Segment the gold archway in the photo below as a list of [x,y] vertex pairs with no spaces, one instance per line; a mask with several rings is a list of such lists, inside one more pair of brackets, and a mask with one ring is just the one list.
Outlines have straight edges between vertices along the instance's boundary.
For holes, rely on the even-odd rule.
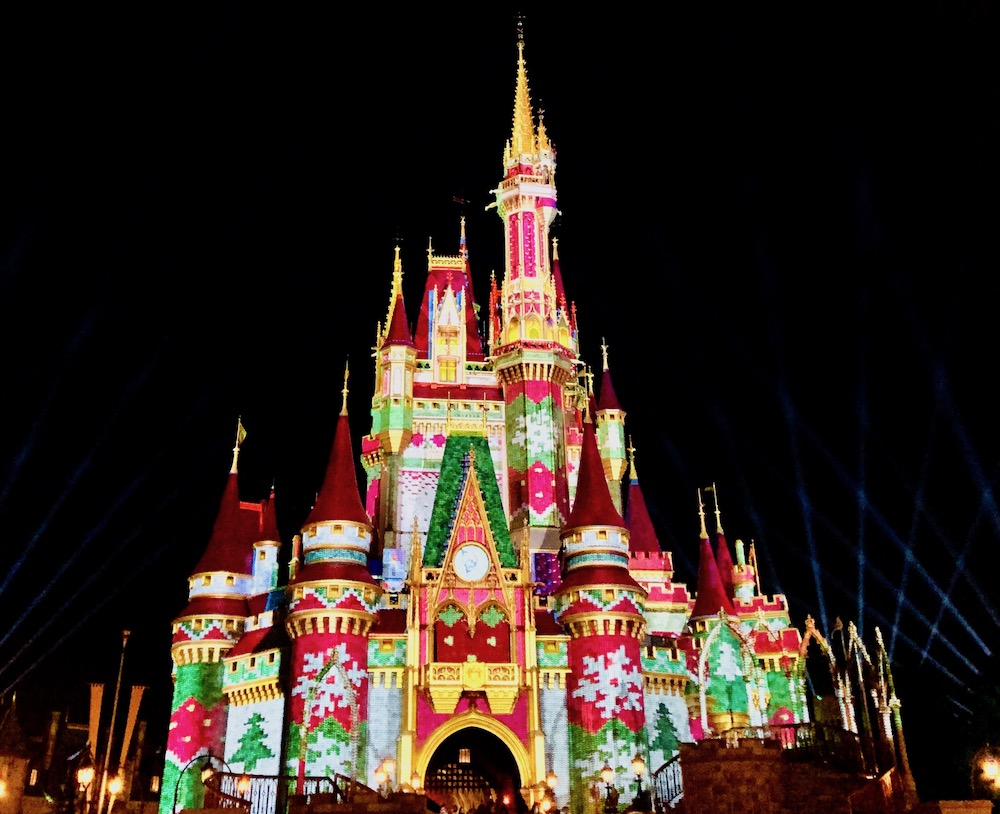
[[460,731],[472,727],[479,728],[494,735],[509,749],[519,773],[522,788],[530,786],[534,779],[531,770],[531,761],[527,750],[519,738],[506,726],[474,709],[470,709],[467,713],[451,718],[436,729],[423,744],[414,758],[414,768],[420,777],[425,777],[432,757],[447,738]]

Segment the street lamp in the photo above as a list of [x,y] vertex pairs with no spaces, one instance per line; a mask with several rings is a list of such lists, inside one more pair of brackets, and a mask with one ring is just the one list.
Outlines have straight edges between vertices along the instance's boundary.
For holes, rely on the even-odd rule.
[[392,790],[392,776],[395,769],[395,760],[391,757],[384,757],[375,773],[375,779],[378,785],[378,789],[383,797],[387,797]]
[[173,797],[172,814],[177,814],[178,810],[178,804],[179,788],[182,780],[187,770],[200,760],[204,761],[200,775],[202,782],[204,783],[211,778],[215,771],[211,764],[212,759],[225,763],[221,759],[216,757],[210,750],[206,752],[198,754],[191,758],[183,767],[178,774],[174,790]]
[[606,797],[604,807],[605,814],[617,814],[618,791],[612,784],[615,772],[606,761],[601,771],[601,776],[606,786]]
[[80,814],[85,814],[87,803],[87,797],[89,793],[89,788],[95,777],[95,768],[89,760],[78,767],[76,774],[76,778],[78,786],[78,790]]
[[117,774],[109,779],[107,788],[110,798],[108,808],[108,814],[112,814],[116,798],[121,793],[123,786],[123,781],[120,774]]
[[421,775],[416,771],[414,771],[411,776],[411,782],[410,784],[414,792],[418,794],[424,793],[422,786]]
[[543,811],[547,811],[549,802],[553,808],[556,803],[555,793],[555,789],[558,779],[557,774],[550,768],[546,775],[545,782],[548,790],[543,801]]
[[637,791],[634,805],[637,810],[644,811],[650,810],[646,804],[646,797],[642,787],[642,776],[645,772],[646,766],[645,762],[638,751],[632,760],[632,769],[636,776],[637,786]]

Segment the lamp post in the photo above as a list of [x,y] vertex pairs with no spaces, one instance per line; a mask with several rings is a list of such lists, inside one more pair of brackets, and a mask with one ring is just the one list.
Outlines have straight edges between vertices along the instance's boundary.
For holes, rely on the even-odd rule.
[[87,806],[87,800],[90,786],[94,779],[95,775],[95,769],[88,756],[86,762],[79,766],[76,772],[76,779],[78,788],[79,806],[80,814],[85,814]]
[[391,757],[384,757],[375,773],[375,779],[378,785],[378,791],[383,797],[387,797],[392,790],[392,776],[395,769],[395,760]]
[[121,793],[123,786],[123,781],[120,774],[117,774],[109,779],[107,787],[110,798],[108,808],[108,814],[112,814],[116,798]]
[[634,806],[635,809],[641,811],[648,811],[647,798],[648,793],[644,793],[642,786],[642,776],[645,772],[646,766],[645,762],[640,753],[638,751],[632,760],[632,769],[636,776],[637,786],[637,791]]
[[173,794],[173,802],[171,811],[175,814],[178,812],[178,804],[179,788],[182,780],[187,770],[200,760],[204,761],[200,775],[203,784],[214,774],[214,770],[210,764],[213,759],[224,763],[221,759],[216,757],[211,751],[208,751],[194,756],[185,764],[178,774]]
[[[604,814],[617,814],[618,804],[617,806],[618,794],[617,789],[613,788],[612,781],[614,777],[614,771],[606,761],[601,771],[601,776],[606,786],[606,795],[604,807]],[[612,799],[612,793],[614,793],[614,797]]]

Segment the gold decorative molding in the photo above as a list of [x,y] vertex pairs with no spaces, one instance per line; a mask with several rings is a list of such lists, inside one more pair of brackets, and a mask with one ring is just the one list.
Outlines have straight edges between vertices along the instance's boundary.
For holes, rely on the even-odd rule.
[[459,663],[433,662],[427,665],[425,687],[435,712],[453,714],[464,692],[485,693],[494,714],[509,714],[513,709],[521,688],[520,667],[512,663],[493,663],[469,661]]

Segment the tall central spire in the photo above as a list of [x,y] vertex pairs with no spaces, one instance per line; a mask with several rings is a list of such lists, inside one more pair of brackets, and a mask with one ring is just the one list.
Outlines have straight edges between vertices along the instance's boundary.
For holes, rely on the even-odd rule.
[[524,56],[524,46],[523,27],[519,23],[518,32],[518,56],[515,97],[511,143],[511,159],[515,160],[520,156],[537,152],[533,114],[527,77],[527,71]]

